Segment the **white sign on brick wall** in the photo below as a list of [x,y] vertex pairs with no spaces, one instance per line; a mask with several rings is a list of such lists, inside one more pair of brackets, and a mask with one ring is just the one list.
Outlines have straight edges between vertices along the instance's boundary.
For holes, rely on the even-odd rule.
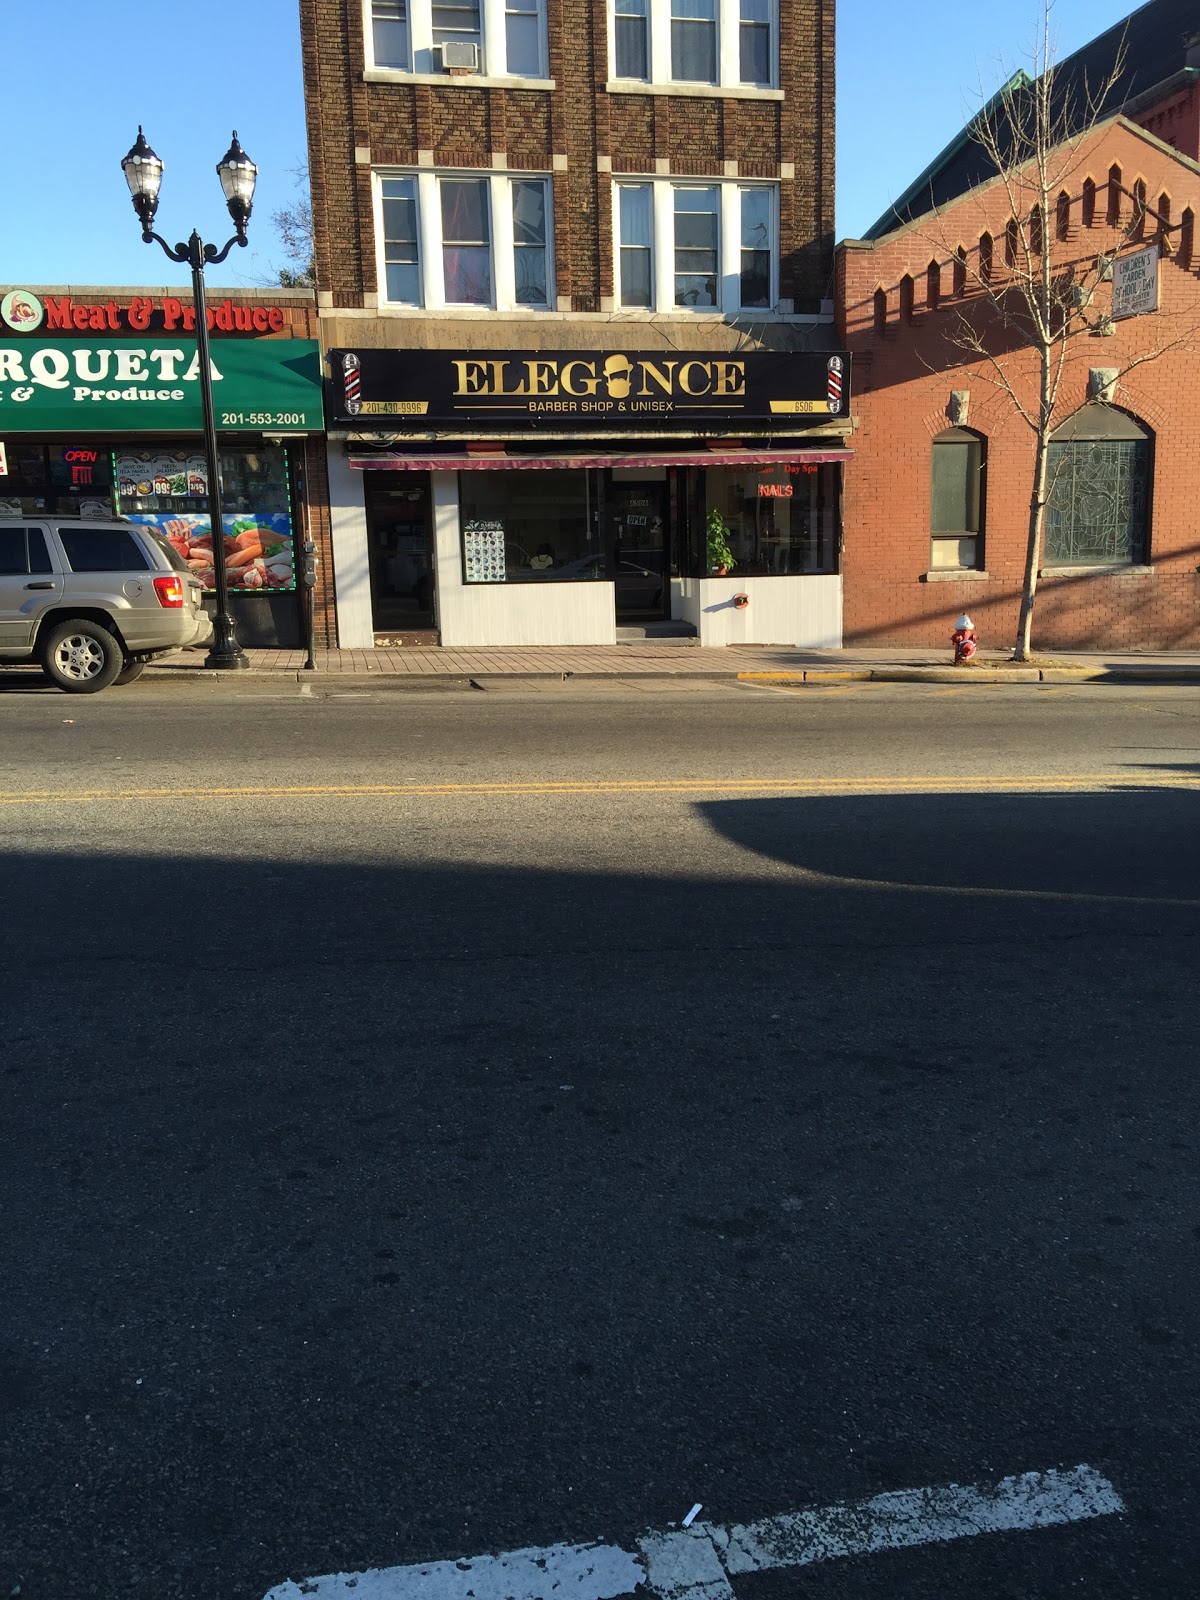
[[1112,261],[1112,318],[1118,320],[1156,311],[1159,304],[1159,247],[1157,242]]

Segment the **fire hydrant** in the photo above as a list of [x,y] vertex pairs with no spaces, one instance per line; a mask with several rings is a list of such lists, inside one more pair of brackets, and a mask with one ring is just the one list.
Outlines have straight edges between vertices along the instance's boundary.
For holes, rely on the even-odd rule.
[[978,637],[970,616],[964,612],[957,620],[952,638],[954,649],[954,665],[958,666],[971,659],[976,653],[978,646]]

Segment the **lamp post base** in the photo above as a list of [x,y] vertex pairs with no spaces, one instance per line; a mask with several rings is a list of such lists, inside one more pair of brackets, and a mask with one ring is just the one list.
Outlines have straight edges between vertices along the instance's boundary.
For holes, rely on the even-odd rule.
[[247,655],[237,641],[232,620],[228,615],[218,614],[213,619],[214,634],[212,643],[205,659],[205,667],[209,669],[238,671],[248,669],[250,664]]

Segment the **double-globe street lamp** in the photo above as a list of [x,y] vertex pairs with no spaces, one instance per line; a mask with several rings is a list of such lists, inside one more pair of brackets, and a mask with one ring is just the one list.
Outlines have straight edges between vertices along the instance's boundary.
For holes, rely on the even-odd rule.
[[230,149],[216,167],[236,233],[219,251],[193,231],[187,241],[172,248],[153,230],[164,166],[148,144],[140,125],[137,140],[121,163],[142,228],[143,242],[157,242],[170,260],[191,266],[199,382],[201,397],[217,601],[212,643],[205,661],[206,667],[238,670],[248,667],[248,659],[238,643],[229,609],[220,473],[211,372],[204,271],[207,266],[222,263],[234,244],[247,245],[246,226],[251,213],[257,170],[233,133]]

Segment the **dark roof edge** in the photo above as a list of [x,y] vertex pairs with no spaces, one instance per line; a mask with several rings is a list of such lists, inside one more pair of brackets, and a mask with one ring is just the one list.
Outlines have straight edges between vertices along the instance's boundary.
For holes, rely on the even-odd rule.
[[927,194],[931,180],[944,165],[974,138],[976,125],[989,115],[1003,98],[1018,89],[1031,87],[1034,81],[1023,68],[1019,69],[966,124],[889,208],[861,237],[868,241],[884,236],[903,224],[903,211],[913,203],[917,202],[923,191]]
[[1121,110],[1126,115],[1132,117],[1161,99],[1173,93],[1187,89],[1200,78],[1200,69],[1193,67],[1184,67],[1170,77],[1132,97],[1122,105]]
[[[837,249],[871,249],[927,222],[930,217],[938,215],[1001,181],[1002,173],[994,175],[957,194],[942,207],[933,206],[922,213],[896,221],[887,233],[855,239],[845,239],[838,242]],[[1131,119],[1123,111],[1114,113],[1093,125],[1081,139],[1092,137],[1119,126],[1136,138],[1150,145],[1193,174],[1200,176],[1200,162],[1186,155]]]

